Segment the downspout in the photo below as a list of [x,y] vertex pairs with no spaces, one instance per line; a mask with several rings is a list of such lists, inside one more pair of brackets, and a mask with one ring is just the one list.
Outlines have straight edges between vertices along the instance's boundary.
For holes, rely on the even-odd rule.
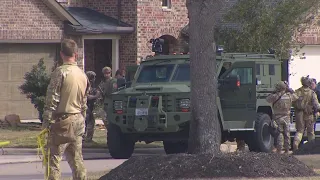
[[117,3],[118,8],[117,6],[118,12],[118,25],[120,25],[121,21],[121,0],[118,0],[118,5]]

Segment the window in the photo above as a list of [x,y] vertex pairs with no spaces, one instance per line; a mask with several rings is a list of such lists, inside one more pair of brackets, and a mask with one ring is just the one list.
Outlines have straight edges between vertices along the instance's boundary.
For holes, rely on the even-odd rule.
[[256,75],[260,75],[260,64],[256,64]]
[[161,82],[168,82],[171,76],[174,66],[174,64],[169,64],[165,65],[143,65],[139,75],[137,79],[137,83],[142,83]]
[[275,75],[275,65],[274,64],[270,64],[269,67],[269,75]]
[[232,70],[230,74],[233,75],[238,75],[240,78],[240,83],[243,84],[251,84],[253,83],[252,72],[252,68],[236,68]]
[[171,8],[171,0],[162,0],[162,7],[165,8]]
[[178,66],[174,75],[172,81],[176,81],[181,82],[190,81],[190,65],[188,64],[183,64]]

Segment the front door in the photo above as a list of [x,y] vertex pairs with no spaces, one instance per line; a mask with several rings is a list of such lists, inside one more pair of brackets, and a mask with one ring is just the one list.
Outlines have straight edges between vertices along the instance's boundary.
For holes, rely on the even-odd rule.
[[222,80],[230,75],[238,75],[240,79],[240,89],[230,89],[224,90],[219,91],[219,95],[223,114],[224,122],[224,126],[228,129],[234,129],[253,128],[253,123],[256,117],[256,89],[255,66],[255,62],[247,61],[249,62],[234,62],[231,66],[221,77]]

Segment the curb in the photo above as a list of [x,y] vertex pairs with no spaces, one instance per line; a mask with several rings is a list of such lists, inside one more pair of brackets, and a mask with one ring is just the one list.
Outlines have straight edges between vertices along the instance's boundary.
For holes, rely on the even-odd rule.
[[[0,152],[0,158],[1,156],[10,155],[36,155],[38,154],[38,149],[36,148],[3,148],[4,152],[4,154],[1,154]],[[84,154],[99,153],[104,153],[108,154],[109,152],[107,148],[106,149],[100,148],[83,148],[82,151]],[[156,151],[163,150],[163,148],[153,147],[155,148],[137,148],[135,149],[135,153],[138,153],[147,152],[151,154],[154,154],[153,151]],[[40,155],[41,153],[41,151],[39,151]]]

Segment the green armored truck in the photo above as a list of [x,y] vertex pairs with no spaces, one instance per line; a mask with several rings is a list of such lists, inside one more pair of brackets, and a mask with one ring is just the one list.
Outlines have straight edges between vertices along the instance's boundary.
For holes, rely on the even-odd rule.
[[[136,141],[144,141],[148,143],[156,141],[163,141],[165,152],[168,154],[186,152],[188,145],[190,114],[190,59],[189,55],[157,55],[142,62],[136,71],[130,87],[121,90],[112,94],[112,99],[108,103],[108,117],[109,125],[107,131],[107,142],[110,154],[114,158],[129,158],[133,152]],[[267,103],[265,99],[274,89],[274,84],[281,80],[281,62],[272,54],[232,53],[222,53],[216,56],[217,62],[217,74],[219,75],[217,104],[218,112],[218,116],[221,126],[222,137],[221,142],[232,141],[236,138],[245,140],[251,151],[262,152],[268,152],[272,151],[274,141],[269,132],[269,123],[271,122],[272,110],[271,104]]]

